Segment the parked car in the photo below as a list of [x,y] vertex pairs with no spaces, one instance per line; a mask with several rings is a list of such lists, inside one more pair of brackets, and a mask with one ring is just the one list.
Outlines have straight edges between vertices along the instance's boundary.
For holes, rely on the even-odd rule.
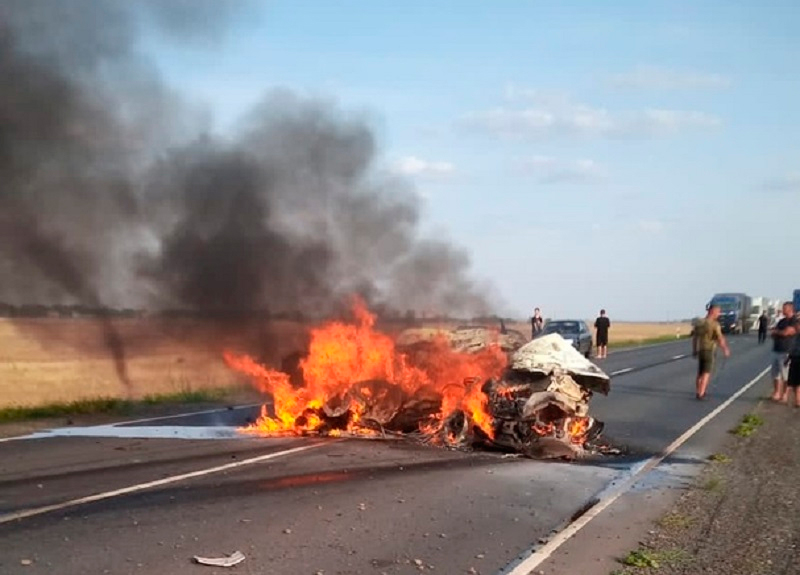
[[560,335],[569,342],[581,353],[587,358],[591,357],[593,342],[593,336],[586,322],[582,320],[553,320],[547,322],[543,330],[542,335],[556,333]]

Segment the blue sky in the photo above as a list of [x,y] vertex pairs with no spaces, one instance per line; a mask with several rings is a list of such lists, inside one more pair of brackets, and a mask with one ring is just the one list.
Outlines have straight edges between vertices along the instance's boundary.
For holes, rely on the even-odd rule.
[[500,309],[523,316],[539,305],[547,316],[592,316],[603,306],[613,319],[660,320],[697,315],[714,291],[737,291],[787,299],[800,284],[800,266],[792,258],[800,248],[800,53],[800,12],[794,2],[600,2],[444,1],[296,1],[256,2],[254,13],[236,23],[226,39],[211,46],[149,46],[167,80],[189,101],[207,106],[222,133],[270,90],[281,87],[334,102],[345,112],[362,115],[376,131],[380,149],[379,168],[396,171],[413,180],[424,201],[424,233],[450,239],[470,252],[475,276],[495,284]]

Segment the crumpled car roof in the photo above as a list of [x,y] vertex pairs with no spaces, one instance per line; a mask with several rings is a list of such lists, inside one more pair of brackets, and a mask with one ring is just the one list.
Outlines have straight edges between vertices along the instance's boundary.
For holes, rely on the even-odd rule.
[[586,358],[559,334],[549,334],[537,338],[525,344],[514,353],[509,366],[511,370],[518,372],[528,372],[546,375],[553,373],[566,372],[575,378],[577,382],[585,387],[606,394],[610,391],[610,377],[597,366]]

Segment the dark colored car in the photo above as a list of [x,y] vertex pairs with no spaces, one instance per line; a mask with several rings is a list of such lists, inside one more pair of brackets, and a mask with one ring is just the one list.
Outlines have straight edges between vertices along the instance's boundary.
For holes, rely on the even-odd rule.
[[587,358],[591,357],[593,342],[593,337],[591,332],[585,321],[579,320],[553,320],[546,323],[543,330],[542,335],[557,333],[567,340],[571,342],[574,347]]

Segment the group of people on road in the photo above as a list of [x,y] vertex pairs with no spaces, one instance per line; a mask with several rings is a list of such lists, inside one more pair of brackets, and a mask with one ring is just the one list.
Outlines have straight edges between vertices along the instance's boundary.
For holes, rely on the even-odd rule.
[[[771,365],[771,372],[774,386],[771,400],[785,404],[789,403],[790,390],[793,390],[795,408],[800,408],[800,320],[792,302],[785,302],[782,307],[782,315],[773,328],[768,330],[768,318],[765,313],[759,318],[758,329],[758,344],[765,342],[769,331],[773,342]],[[730,351],[718,320],[721,310],[719,306],[711,304],[708,308],[706,317],[696,322],[692,334],[693,355],[698,359],[698,369],[696,383],[696,399],[705,400],[708,384],[713,370],[716,347],[720,346],[726,358],[730,356]]]
[[[601,309],[600,314],[594,322],[595,334],[596,359],[602,359],[607,357],[607,351],[609,336],[609,332],[611,325],[610,319],[607,317],[605,309]],[[534,311],[531,321],[531,339],[538,337],[544,331],[544,319],[541,314],[541,310],[538,306]]]

